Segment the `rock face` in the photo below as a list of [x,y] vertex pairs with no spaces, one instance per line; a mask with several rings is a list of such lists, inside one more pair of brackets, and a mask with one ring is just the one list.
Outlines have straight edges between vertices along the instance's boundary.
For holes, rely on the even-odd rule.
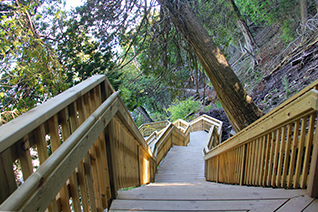
[[232,129],[231,125],[223,109],[213,109],[206,112],[200,112],[200,116],[201,115],[205,114],[217,119],[223,122],[222,131],[222,142],[226,140],[230,137],[230,132]]

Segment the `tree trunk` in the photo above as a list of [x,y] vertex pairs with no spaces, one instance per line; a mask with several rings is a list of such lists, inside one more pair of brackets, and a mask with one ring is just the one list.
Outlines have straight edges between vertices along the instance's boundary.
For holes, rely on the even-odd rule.
[[258,46],[246,23],[246,22],[243,17],[242,17],[240,12],[234,1],[235,0],[228,0],[231,5],[232,5],[234,12],[237,17],[237,24],[240,29],[242,33],[246,44],[246,48],[253,54],[255,49],[259,47]]
[[143,116],[145,120],[147,123],[154,122],[149,115],[145,109],[146,108],[141,107],[143,106],[139,106],[136,108],[138,112],[140,112]]
[[300,0],[300,4],[301,20],[301,33],[303,33],[304,34],[306,30],[306,24],[308,16],[307,4],[307,0]]
[[262,116],[262,111],[255,105],[250,96],[248,96],[237,76],[229,65],[225,57],[220,50],[211,39],[208,33],[194,15],[188,5],[184,1],[158,0],[161,5],[169,11],[171,20],[195,51],[197,57],[203,67],[209,78],[226,113],[228,118],[232,125],[233,129],[237,132],[241,130]]

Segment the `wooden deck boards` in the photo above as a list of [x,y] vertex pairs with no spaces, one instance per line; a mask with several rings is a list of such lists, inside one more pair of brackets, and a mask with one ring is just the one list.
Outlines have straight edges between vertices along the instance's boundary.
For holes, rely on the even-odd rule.
[[205,181],[204,174],[204,163],[202,154],[202,150],[205,143],[205,137],[208,134],[204,132],[195,132],[190,135],[190,142],[188,147],[184,147],[174,146],[167,155],[163,162],[161,163],[156,176],[156,182],[148,185],[126,191],[119,191],[117,199],[113,201],[110,211],[194,211],[254,211],[301,211],[303,210],[307,212],[318,211],[318,201],[307,196],[306,190],[290,189],[291,190],[255,187],[221,184]]

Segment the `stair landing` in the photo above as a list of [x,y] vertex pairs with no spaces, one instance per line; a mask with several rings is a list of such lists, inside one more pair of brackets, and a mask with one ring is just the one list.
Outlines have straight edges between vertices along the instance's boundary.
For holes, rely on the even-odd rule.
[[148,185],[126,191],[119,191],[117,199],[113,201],[110,211],[260,211],[264,212],[269,211],[318,211],[318,200],[310,198],[307,194],[305,190],[300,190],[294,189],[290,190],[256,187],[229,185],[210,182],[205,181],[204,174],[204,164],[202,150],[205,144],[205,140],[207,133],[203,131],[190,133],[190,144],[186,147],[174,146],[160,165],[156,178],[156,182]]

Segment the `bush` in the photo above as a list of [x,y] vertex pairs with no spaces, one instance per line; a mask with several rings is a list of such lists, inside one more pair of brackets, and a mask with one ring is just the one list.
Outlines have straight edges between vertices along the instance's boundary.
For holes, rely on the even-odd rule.
[[178,119],[183,119],[188,118],[190,114],[195,112],[199,110],[200,106],[200,102],[194,100],[193,97],[191,97],[183,101],[176,101],[172,103],[174,104],[167,109],[167,110],[171,115],[170,121],[173,122],[177,120]]

